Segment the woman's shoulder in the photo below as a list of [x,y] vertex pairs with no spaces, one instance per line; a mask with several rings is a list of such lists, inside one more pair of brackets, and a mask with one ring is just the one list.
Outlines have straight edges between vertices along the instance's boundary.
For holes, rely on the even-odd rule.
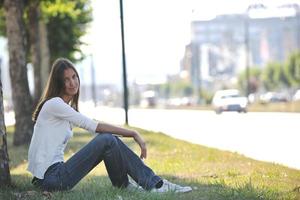
[[55,97],[51,98],[45,101],[44,106],[46,107],[50,107],[60,105],[64,103],[64,101],[59,97]]
[[50,104],[53,103],[63,103],[63,102],[62,98],[58,97],[53,97],[49,99],[44,103]]

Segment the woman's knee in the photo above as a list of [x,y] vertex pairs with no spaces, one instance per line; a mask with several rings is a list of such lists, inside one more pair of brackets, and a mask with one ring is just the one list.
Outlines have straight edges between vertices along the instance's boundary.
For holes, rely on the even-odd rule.
[[109,133],[100,133],[102,134],[98,134],[95,139],[96,139],[98,144],[99,142],[102,145],[107,145],[112,146],[116,144],[117,144],[116,136],[113,135]]

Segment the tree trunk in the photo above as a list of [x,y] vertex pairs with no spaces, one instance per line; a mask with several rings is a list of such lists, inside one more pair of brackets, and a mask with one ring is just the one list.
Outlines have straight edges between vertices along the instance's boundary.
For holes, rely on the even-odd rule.
[[26,61],[26,50],[25,46],[26,42],[25,31],[23,17],[23,0],[5,0],[4,3],[6,23],[6,28],[8,41],[9,59],[9,68],[12,90],[12,96],[15,114],[15,131],[13,140],[13,144],[16,145],[26,144],[30,142],[31,137],[33,128],[33,124],[31,119],[32,109],[32,102],[30,94],[27,76]]
[[40,33],[40,37],[41,61],[41,76],[42,88],[45,88],[46,83],[48,79],[49,74],[51,69],[50,62],[50,52],[49,47],[47,26],[43,20],[40,20],[39,23]]
[[39,17],[40,13],[39,6],[39,0],[30,0],[29,3],[28,13],[29,25],[29,37],[30,45],[31,59],[34,71],[34,97],[33,99],[34,103],[32,104],[36,105],[41,96],[42,90],[41,69],[41,53],[40,44],[39,23]]
[[[11,180],[9,166],[9,160],[7,146],[6,135],[5,130],[5,126],[4,129],[4,135],[1,135],[0,138],[0,187],[3,186],[7,186],[11,185]],[[2,114],[3,116],[3,113]]]
[[[9,167],[9,160],[7,148],[6,135],[6,131],[4,119],[4,115],[3,96],[2,86],[1,75],[1,71],[0,74],[0,187],[2,186],[6,186],[11,184],[11,181]],[[1,68],[1,59],[0,61],[0,70]]]

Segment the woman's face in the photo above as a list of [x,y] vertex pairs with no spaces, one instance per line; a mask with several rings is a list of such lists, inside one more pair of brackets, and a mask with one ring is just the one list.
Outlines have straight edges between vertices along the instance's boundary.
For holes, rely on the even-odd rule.
[[73,98],[73,96],[77,94],[79,87],[79,80],[77,76],[75,71],[71,68],[67,68],[69,69],[64,70],[64,86],[65,86],[64,90],[63,99],[68,102]]

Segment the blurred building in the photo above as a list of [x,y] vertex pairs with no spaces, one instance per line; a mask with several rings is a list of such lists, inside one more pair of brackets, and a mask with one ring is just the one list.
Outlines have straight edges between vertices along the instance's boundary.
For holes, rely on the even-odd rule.
[[[192,83],[195,88],[205,87],[210,87],[213,82],[215,86],[217,81],[230,80],[235,77],[241,70],[245,69],[247,65],[252,66],[264,67],[270,61],[284,62],[292,52],[300,49],[300,17],[298,5],[287,5],[281,7],[294,12],[281,12],[276,15],[253,15],[254,13],[249,10],[246,14],[221,15],[211,20],[193,21],[191,25],[192,36],[191,43],[187,45],[184,56],[181,63],[181,70]],[[267,13],[266,7],[260,7],[260,12],[256,13]]]

